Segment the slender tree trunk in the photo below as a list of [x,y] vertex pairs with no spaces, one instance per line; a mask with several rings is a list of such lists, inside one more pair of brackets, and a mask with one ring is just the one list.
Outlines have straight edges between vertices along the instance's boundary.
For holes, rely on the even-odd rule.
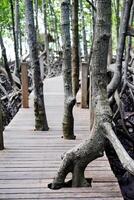
[[80,0],[80,9],[82,20],[82,26],[83,40],[83,45],[84,55],[84,59],[87,63],[88,61],[88,55],[87,44],[86,31],[85,26],[85,22],[83,10],[83,2],[84,1]]
[[[128,45],[126,53],[126,57],[125,62],[124,71],[123,82],[124,80],[123,90],[124,90],[127,84],[127,76],[128,68],[130,57],[130,52],[132,45],[132,40],[131,36],[128,36]],[[134,13],[134,1],[132,7],[131,12],[129,24],[131,27],[133,25]]]
[[[94,38],[95,28],[95,19],[96,13],[94,12],[96,12],[92,6],[92,18],[93,30],[93,36]],[[92,0],[92,4],[94,5],[94,1]]]
[[6,52],[6,48],[5,48],[2,36],[1,31],[0,33],[0,43],[2,54],[4,61],[4,66],[6,71],[8,75],[8,77],[10,81],[11,85],[13,85],[13,80],[12,75],[10,71],[9,64],[8,66],[8,61]]
[[78,9],[79,11],[78,6],[79,8],[78,0],[72,0],[72,44],[73,42],[72,47],[72,82],[73,94],[75,97],[79,89],[79,41],[78,24]]
[[53,2],[50,0],[49,0],[50,8],[53,14],[55,27],[55,34],[54,32],[55,36],[55,41],[56,47],[56,51],[59,51],[61,49],[59,39],[58,31],[58,27],[57,24],[58,26],[58,21],[56,13],[53,6]]
[[3,150],[4,149],[4,145],[3,132],[3,128],[2,115],[1,101],[0,99],[0,150]]
[[36,31],[34,26],[33,9],[33,1],[31,0],[25,0],[26,14],[27,33],[28,37],[28,41],[30,53],[30,57],[33,70],[34,91],[34,103],[35,121],[35,126],[36,130],[47,131],[48,129],[47,119],[46,117],[44,101],[43,88],[43,84],[41,78],[39,62],[37,47]]
[[22,46],[22,37],[21,24],[20,25],[20,29],[19,40],[20,52],[20,60],[21,60],[23,52],[21,51],[23,51]]
[[34,0],[34,4],[35,16],[35,25],[36,31],[38,34],[39,29],[38,28],[38,0]]
[[[15,73],[19,78],[20,76],[19,72],[20,70],[19,61],[18,46],[18,41],[16,37],[16,27],[17,25],[18,27],[18,22],[16,21],[16,23],[14,21],[15,18],[14,13],[14,9],[13,2],[14,1],[10,0],[11,13],[12,19],[12,26],[13,32],[14,44],[15,58]],[[18,14],[19,10],[18,12],[18,0],[16,0],[16,19],[17,20],[18,20],[17,17],[19,17]],[[14,25],[16,24],[16,26]]]
[[75,139],[74,132],[74,120],[72,110],[75,103],[75,98],[73,97],[72,90],[72,80],[71,73],[72,75],[71,64],[71,50],[70,31],[70,22],[69,13],[70,1],[68,0],[63,0],[61,4],[61,15],[62,33],[63,51],[63,67],[64,85],[64,89],[65,97],[64,104],[64,108],[63,127],[63,137],[66,139]]
[[17,64],[15,66],[15,74],[18,76],[20,76],[20,64],[19,55],[19,51],[20,47],[19,49],[19,43],[20,29],[20,22],[19,7],[19,0],[15,0],[15,30],[16,44],[16,49],[17,53],[16,51],[17,57]]
[[118,45],[119,36],[119,32],[120,22],[120,18],[119,14],[120,10],[120,0],[117,0],[117,7],[116,14],[117,24],[116,29],[117,27],[117,34],[116,32],[117,36],[117,43]]
[[42,0],[42,5],[44,17],[44,32],[45,30],[44,35],[44,48],[46,52],[47,56],[48,74],[49,72],[49,48],[48,33],[47,18],[47,7],[46,0]]

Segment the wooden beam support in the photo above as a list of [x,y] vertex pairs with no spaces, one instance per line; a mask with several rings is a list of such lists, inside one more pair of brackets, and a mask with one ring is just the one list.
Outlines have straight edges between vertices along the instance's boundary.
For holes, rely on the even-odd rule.
[[23,62],[22,64],[21,62],[21,75],[22,89],[22,107],[25,108],[29,108],[29,102],[28,97],[29,99],[28,84],[28,64]]
[[81,107],[83,108],[87,108],[88,106],[87,102],[88,98],[88,63],[84,62],[81,64],[82,69],[81,72],[82,70],[81,83]]

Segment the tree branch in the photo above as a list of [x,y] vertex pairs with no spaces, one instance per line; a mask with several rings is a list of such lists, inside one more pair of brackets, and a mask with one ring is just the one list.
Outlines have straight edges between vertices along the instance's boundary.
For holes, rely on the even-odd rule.
[[115,150],[118,157],[123,167],[132,174],[134,175],[134,160],[132,159],[124,148],[123,146],[115,134],[112,128],[110,123],[106,122],[104,124],[105,133],[104,133],[105,135],[111,143],[114,149]]
[[91,1],[87,0],[86,0],[90,5],[90,7],[91,5],[93,9],[96,13],[96,8]]

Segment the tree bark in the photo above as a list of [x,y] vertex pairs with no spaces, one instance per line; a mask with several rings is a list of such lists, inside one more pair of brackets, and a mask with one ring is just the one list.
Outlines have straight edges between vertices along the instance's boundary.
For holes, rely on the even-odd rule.
[[78,4],[78,0],[72,0],[72,84],[73,94],[75,97],[79,89],[79,41],[78,24],[78,12],[79,8],[78,10],[79,5]]
[[71,62],[71,50],[70,31],[70,25],[69,14],[70,0],[63,0],[61,4],[61,15],[62,33],[63,51],[63,68],[64,86],[65,99],[64,102],[64,108],[63,127],[63,137],[66,139],[75,139],[74,132],[74,120],[72,110],[75,103],[75,98],[73,97],[72,90],[72,80],[71,73],[72,75]]
[[43,88],[43,84],[41,78],[39,62],[36,37],[36,31],[34,26],[33,9],[33,1],[31,0],[25,0],[26,14],[26,18],[27,30],[28,40],[30,55],[31,62],[33,70],[33,74],[34,90],[34,103],[35,121],[35,126],[36,130],[45,131],[49,130],[48,129],[48,127],[46,115],[44,101]]

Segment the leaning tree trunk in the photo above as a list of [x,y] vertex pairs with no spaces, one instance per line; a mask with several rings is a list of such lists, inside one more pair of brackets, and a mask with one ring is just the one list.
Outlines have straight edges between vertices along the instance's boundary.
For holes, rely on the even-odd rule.
[[39,62],[37,46],[36,35],[36,31],[34,26],[33,9],[33,1],[31,0],[25,0],[26,14],[27,33],[28,37],[28,41],[30,53],[30,57],[33,70],[33,74],[34,90],[34,103],[35,121],[35,126],[36,130],[47,131],[48,129],[47,119],[46,117],[44,101],[43,88],[43,84],[41,78]]
[[[20,67],[19,66],[19,60],[18,45],[18,41],[16,39],[16,31],[15,24],[14,9],[13,2],[14,1],[10,0],[11,13],[12,19],[12,28],[13,32],[14,44],[15,60],[15,75],[17,75],[19,77],[20,76],[19,71]],[[17,11],[16,16],[18,12],[18,8],[17,6]],[[16,18],[17,20],[17,15]]]
[[0,44],[3,58],[4,62],[4,67],[8,75],[9,80],[12,86],[13,84],[13,80],[12,75],[10,71],[9,64],[8,66],[8,61],[6,52],[6,48],[5,48],[2,36],[1,31],[0,34]]
[[44,48],[46,52],[47,58],[47,63],[48,75],[50,70],[49,67],[49,45],[48,36],[48,32],[47,17],[47,4],[46,0],[42,0],[42,5],[43,11],[44,19],[43,23],[44,21]]
[[70,0],[63,0],[61,4],[61,13],[62,33],[63,51],[63,67],[64,85],[64,89],[65,97],[64,104],[64,108],[63,127],[63,137],[66,139],[75,139],[74,132],[74,120],[72,111],[75,103],[75,98],[73,97],[72,90],[72,81],[71,72],[72,74],[71,65],[71,50],[70,31],[70,23],[69,14]]
[[34,0],[34,4],[35,16],[35,25],[36,31],[38,34],[39,29],[38,22],[38,0]]
[[19,0],[15,0],[15,32],[16,42],[15,40],[16,44],[16,52],[17,56],[16,54],[17,58],[17,62],[16,60],[17,64],[15,66],[15,73],[17,76],[21,76],[19,75],[20,73],[20,67],[19,52],[19,43],[20,29],[20,22],[19,7]]
[[88,61],[88,56],[87,43],[87,39],[85,25],[85,21],[83,7],[83,2],[84,1],[80,0],[80,9],[82,21],[82,30],[83,44],[84,55],[84,59],[87,63]]
[[79,42],[78,25],[78,13],[79,7],[78,0],[72,0],[72,43],[73,41],[72,48],[72,82],[73,94],[75,97],[79,89]]
[[134,162],[129,156],[125,150],[116,136],[112,128],[112,115],[111,111],[107,97],[107,59],[109,43],[110,34],[111,16],[111,0],[97,0],[97,13],[94,43],[93,49],[92,66],[92,93],[94,105],[94,121],[92,129],[90,138],[86,140],[86,141],[70,150],[64,155],[62,163],[55,178],[52,184],[48,186],[53,189],[57,189],[63,187],[66,176],[70,171],[72,174],[72,186],[78,187],[83,186],[88,186],[90,185],[87,181],[84,176],[84,171],[86,167],[90,162],[99,157],[103,156],[105,140],[107,137],[112,144],[123,166],[134,174]]

